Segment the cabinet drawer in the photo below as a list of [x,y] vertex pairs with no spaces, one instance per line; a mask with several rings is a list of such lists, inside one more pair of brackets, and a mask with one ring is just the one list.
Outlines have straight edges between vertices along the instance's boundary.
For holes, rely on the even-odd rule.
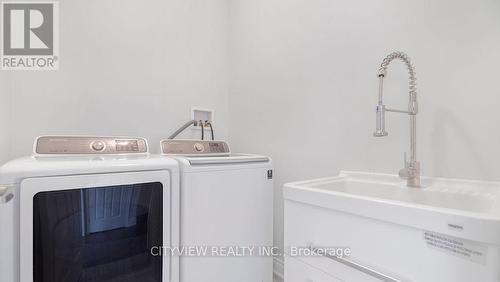
[[303,263],[321,271],[344,282],[379,282],[383,281],[388,282],[406,282],[409,280],[403,280],[387,271],[378,269],[374,266],[370,266],[353,261],[348,258],[344,259],[340,259],[321,256],[316,257],[306,257],[295,259],[303,262]]
[[287,257],[285,263],[285,281],[288,282],[343,282],[343,281],[313,266],[309,265],[302,261],[298,259]]
[[419,231],[349,214],[337,212],[313,206],[306,205],[291,201],[285,201],[285,246],[304,248],[310,247],[347,248],[351,249],[351,256],[347,257],[345,261],[324,257],[293,257],[317,268],[343,281],[354,282],[407,281],[436,281],[428,279],[415,279],[416,275],[411,275],[410,271],[415,264],[415,258],[407,254],[410,246],[413,251],[425,249],[425,244]]

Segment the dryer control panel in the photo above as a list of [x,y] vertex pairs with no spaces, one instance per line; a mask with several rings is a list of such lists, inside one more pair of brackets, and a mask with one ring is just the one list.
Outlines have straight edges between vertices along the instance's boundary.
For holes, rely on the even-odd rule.
[[176,140],[168,139],[161,141],[161,149],[163,154],[170,155],[176,155],[191,156],[196,155],[211,156],[209,155],[218,156],[222,156],[231,154],[229,146],[226,142],[222,141],[193,140]]
[[63,154],[140,154],[148,153],[147,141],[143,138],[117,137],[63,136],[43,136],[38,138],[35,143],[35,154],[54,154],[58,155]]

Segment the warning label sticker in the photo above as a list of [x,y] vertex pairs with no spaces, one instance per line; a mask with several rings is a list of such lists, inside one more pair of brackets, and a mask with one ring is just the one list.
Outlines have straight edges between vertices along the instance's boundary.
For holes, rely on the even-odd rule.
[[465,259],[472,261],[476,263],[484,264],[486,263],[487,247],[486,245],[476,242],[470,241],[441,234],[428,231],[424,231],[424,240],[426,241],[426,245],[431,248],[440,251]]

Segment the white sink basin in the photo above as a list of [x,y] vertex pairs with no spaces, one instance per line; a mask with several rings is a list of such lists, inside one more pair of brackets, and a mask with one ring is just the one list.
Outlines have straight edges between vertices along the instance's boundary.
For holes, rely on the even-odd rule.
[[355,172],[344,172],[336,177],[319,179],[285,184],[285,199],[308,203],[314,205],[399,224],[430,230],[477,241],[500,244],[500,206],[498,202],[500,190],[500,183],[493,182],[433,178],[422,178],[422,188],[408,188],[404,180],[395,175]]

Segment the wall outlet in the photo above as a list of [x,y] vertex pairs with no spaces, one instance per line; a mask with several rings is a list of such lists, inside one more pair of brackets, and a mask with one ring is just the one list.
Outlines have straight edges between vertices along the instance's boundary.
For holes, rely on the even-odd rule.
[[[191,110],[191,119],[194,120],[198,121],[202,120],[203,122],[207,121],[211,123],[213,127],[214,125],[214,110],[212,109],[203,108],[199,107],[192,107]],[[192,126],[192,129],[197,129],[201,130],[201,128],[198,124],[198,126]]]

